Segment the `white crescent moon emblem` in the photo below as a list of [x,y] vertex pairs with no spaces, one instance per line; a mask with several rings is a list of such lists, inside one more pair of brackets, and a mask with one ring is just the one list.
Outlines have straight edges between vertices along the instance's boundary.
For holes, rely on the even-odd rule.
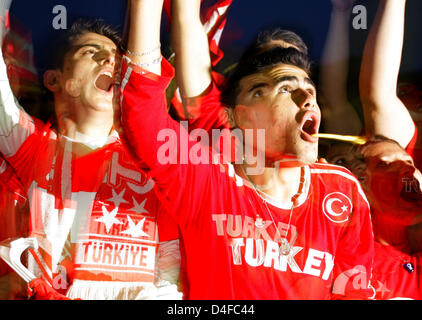
[[343,212],[339,213],[334,212],[332,208],[332,204],[335,202],[339,202],[342,203],[342,201],[340,199],[336,198],[332,198],[327,201],[326,206],[327,213],[333,216],[339,216],[343,214]]
[[[333,222],[337,223],[341,223],[345,222],[349,220],[349,216],[353,211],[353,205],[349,197],[340,192],[334,192],[325,196],[323,201],[322,208],[324,214],[327,218]],[[339,212],[334,211],[333,208],[334,203],[340,203],[341,209],[338,207]]]

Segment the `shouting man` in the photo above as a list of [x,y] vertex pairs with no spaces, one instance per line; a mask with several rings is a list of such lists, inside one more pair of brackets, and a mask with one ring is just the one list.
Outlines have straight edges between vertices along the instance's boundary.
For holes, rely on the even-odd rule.
[[[317,164],[318,139],[314,137],[320,125],[320,112],[316,100],[316,91],[309,75],[309,62],[306,55],[295,48],[277,47],[251,55],[240,61],[233,74],[228,80],[222,99],[226,104],[232,128],[240,129],[244,136],[250,135],[255,139],[245,140],[242,146],[246,151],[242,162],[237,164],[198,161],[196,155],[214,152],[196,140],[195,134],[190,137],[184,127],[170,118],[166,111],[165,90],[174,73],[172,67],[159,53],[160,15],[162,0],[136,0],[137,6],[141,9],[136,23],[131,24],[127,52],[122,64],[121,109],[121,125],[124,131],[123,138],[139,164],[146,163],[150,168],[163,202],[174,220],[178,223],[183,242],[183,252],[187,281],[184,294],[187,299],[294,299],[369,298],[374,294],[370,281],[373,252],[373,237],[368,203],[358,182],[349,171],[336,166]],[[199,10],[199,0],[181,1],[175,0],[173,10]],[[193,81],[191,88],[206,90],[212,78],[205,84],[187,73],[187,81]],[[195,61],[207,61],[208,51],[193,51]],[[261,168],[252,160],[256,154],[264,155],[265,165]],[[187,41],[195,42],[195,38],[185,39],[181,43],[188,46]],[[210,68],[199,70],[206,78]],[[155,23],[146,20],[152,16],[157,17]],[[167,146],[167,153],[162,152],[162,146]]]
[[[94,299],[158,299],[162,297],[179,298],[176,287],[168,273],[177,273],[179,259],[178,234],[175,224],[169,223],[167,218],[159,224],[163,226],[159,235],[157,225],[162,207],[153,190],[154,184],[144,171],[133,164],[113,126],[113,100],[115,57],[120,40],[119,33],[101,20],[77,20],[54,49],[55,56],[52,67],[44,75],[44,86],[53,93],[56,119],[52,126],[29,116],[18,104],[10,88],[2,55],[0,59],[0,150],[23,184],[29,198],[30,216],[30,234],[38,240],[40,251],[29,258],[29,269],[37,276],[41,276],[55,289],[71,298]],[[163,259],[158,252],[165,249],[167,253]]]

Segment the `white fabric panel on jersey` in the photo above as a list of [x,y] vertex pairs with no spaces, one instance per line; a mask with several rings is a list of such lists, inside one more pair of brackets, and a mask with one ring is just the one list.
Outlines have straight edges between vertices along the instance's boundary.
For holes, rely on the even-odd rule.
[[119,300],[182,300],[182,293],[177,291],[177,285],[171,285],[163,287],[156,287],[151,283],[121,282],[112,282],[104,283],[93,281],[79,280],[75,280],[67,293],[67,297],[74,299],[82,296],[88,300],[112,300],[110,299]]

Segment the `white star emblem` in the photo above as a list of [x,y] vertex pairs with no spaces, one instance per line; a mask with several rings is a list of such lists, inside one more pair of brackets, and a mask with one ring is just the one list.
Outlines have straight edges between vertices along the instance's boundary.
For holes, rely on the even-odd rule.
[[381,294],[382,295],[383,295],[388,292],[392,292],[386,287],[386,284],[381,282],[382,281],[377,280],[378,284],[378,289],[377,287],[376,292],[380,292]]
[[116,207],[119,207],[121,203],[129,203],[123,197],[126,190],[127,189],[122,190],[122,192],[118,194],[116,193],[114,189],[112,189],[113,198],[107,199],[107,201],[110,201],[114,203]]
[[347,211],[348,210],[348,206],[345,205],[341,207],[343,213]]
[[109,233],[111,228],[114,224],[122,224],[122,222],[116,218],[116,216],[118,212],[118,207],[117,207],[110,212],[104,207],[106,206],[102,206],[102,208],[103,216],[95,220],[97,222],[101,222],[105,224],[106,229],[107,233]]
[[135,238],[140,237],[149,237],[149,235],[142,230],[145,222],[146,220],[146,218],[144,218],[138,222],[139,223],[135,225],[135,224],[131,218],[130,216],[127,216],[129,224],[129,228],[121,233],[126,234],[128,234]]
[[134,197],[132,197],[134,205],[134,206],[131,210],[135,211],[136,212],[141,214],[144,213],[149,213],[144,207],[147,200],[148,199],[144,199],[144,201],[140,204],[138,203]]

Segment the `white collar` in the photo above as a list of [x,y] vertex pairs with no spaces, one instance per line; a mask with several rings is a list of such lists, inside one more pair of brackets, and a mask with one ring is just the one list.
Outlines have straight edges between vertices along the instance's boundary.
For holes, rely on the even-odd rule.
[[[297,205],[296,203],[295,208],[300,206],[305,203],[306,200],[308,196],[309,191],[311,182],[311,176],[310,167],[308,166],[304,166],[304,186],[303,191],[300,195],[297,200]],[[256,194],[268,203],[272,204],[271,205],[284,210],[289,210],[291,209],[290,205],[289,207],[283,206],[283,205],[280,200],[267,194],[263,192],[257,192]],[[236,177],[236,181],[240,180],[244,182],[245,182],[250,185],[249,181],[243,179],[235,173],[234,173]],[[233,167],[232,169],[234,172],[234,168],[232,164],[229,164]],[[246,184],[244,183],[241,185]]]
[[119,136],[116,130],[113,130],[108,136],[100,137],[92,137],[76,131],[75,139],[65,136],[63,137],[69,141],[83,144],[94,150],[97,149],[101,148],[108,144],[112,142],[117,138],[119,138]]

